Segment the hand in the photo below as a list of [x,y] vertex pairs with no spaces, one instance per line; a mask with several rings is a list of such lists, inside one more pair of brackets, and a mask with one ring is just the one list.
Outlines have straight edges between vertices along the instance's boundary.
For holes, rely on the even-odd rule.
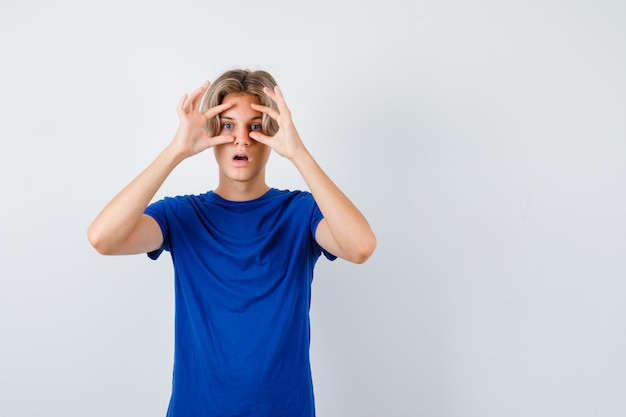
[[292,160],[298,156],[305,148],[293,122],[289,108],[287,106],[279,86],[275,86],[273,91],[266,87],[262,90],[268,96],[277,104],[278,110],[273,108],[256,104],[251,104],[252,108],[266,114],[278,123],[279,129],[273,137],[268,136],[260,132],[251,132],[250,137],[259,142],[271,148],[283,157]]
[[235,138],[231,135],[220,135],[213,137],[208,136],[204,127],[207,121],[212,118],[231,107],[233,103],[225,103],[209,109],[203,113],[200,113],[199,109],[201,97],[211,84],[207,80],[203,85],[194,91],[190,95],[185,94],[180,100],[177,107],[177,113],[180,120],[180,124],[171,146],[175,149],[177,153],[185,157],[193,156],[213,146],[233,142]]

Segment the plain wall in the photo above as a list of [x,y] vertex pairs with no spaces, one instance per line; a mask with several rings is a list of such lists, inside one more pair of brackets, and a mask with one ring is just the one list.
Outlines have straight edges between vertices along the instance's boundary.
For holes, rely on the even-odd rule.
[[[320,164],[368,218],[379,240],[377,251],[365,265],[318,261],[313,291],[311,356],[319,417],[494,416],[626,416],[624,389],[626,382],[626,163],[626,4],[622,1],[379,1],[258,2],[246,1],[32,1],[2,3],[0,15],[0,115],[2,203],[0,209],[0,416],[6,417],[65,416],[164,416],[170,395],[173,348],[173,274],[169,256],[152,263],[144,256],[103,258],[87,244],[86,229],[101,208],[169,143],[179,123],[174,109],[181,95],[235,66],[270,70],[281,85],[301,136]],[[180,165],[156,196],[201,192],[216,186],[216,166],[210,150]],[[268,183],[279,188],[304,188],[303,180],[290,164],[273,154],[268,165]]]

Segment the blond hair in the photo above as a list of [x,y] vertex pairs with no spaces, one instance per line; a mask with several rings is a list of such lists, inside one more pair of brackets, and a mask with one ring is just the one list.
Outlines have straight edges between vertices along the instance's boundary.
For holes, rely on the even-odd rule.
[[[236,69],[225,72],[214,81],[203,95],[200,105],[200,112],[203,113],[210,108],[222,104],[225,97],[230,94],[247,94],[258,98],[259,104],[277,109],[276,104],[263,92],[263,88],[266,87],[273,91],[274,87],[276,83],[274,79],[268,72],[260,70],[252,71],[245,69]],[[262,121],[262,130],[266,135],[273,136],[278,130],[278,123],[264,113]],[[219,115],[217,115],[206,122],[205,128],[210,137],[218,135],[221,129]]]

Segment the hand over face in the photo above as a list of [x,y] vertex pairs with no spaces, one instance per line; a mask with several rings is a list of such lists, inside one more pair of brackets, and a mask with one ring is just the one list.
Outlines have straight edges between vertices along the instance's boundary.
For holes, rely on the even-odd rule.
[[274,91],[266,87],[262,90],[277,104],[278,110],[266,106],[255,104],[251,104],[252,108],[266,114],[278,123],[279,128],[274,136],[268,136],[260,132],[251,132],[250,135],[253,139],[271,148],[282,156],[292,160],[305,148],[294,125],[290,111],[278,86],[275,86]]
[[231,107],[233,104],[228,102],[208,109],[204,113],[200,113],[199,109],[201,97],[211,84],[207,80],[203,85],[190,94],[185,94],[180,100],[177,107],[177,113],[180,120],[180,124],[177,132],[172,144],[178,151],[186,157],[194,155],[216,145],[232,142],[234,139],[233,135],[222,134],[212,137],[208,136],[204,127],[209,119],[217,115]]

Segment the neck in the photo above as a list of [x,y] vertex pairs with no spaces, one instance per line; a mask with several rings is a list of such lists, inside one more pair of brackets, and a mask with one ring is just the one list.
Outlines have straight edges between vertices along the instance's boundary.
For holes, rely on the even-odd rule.
[[226,200],[233,201],[248,201],[256,199],[265,194],[270,188],[264,181],[258,184],[251,184],[246,182],[228,181],[220,181],[218,187],[214,189],[214,192]]

